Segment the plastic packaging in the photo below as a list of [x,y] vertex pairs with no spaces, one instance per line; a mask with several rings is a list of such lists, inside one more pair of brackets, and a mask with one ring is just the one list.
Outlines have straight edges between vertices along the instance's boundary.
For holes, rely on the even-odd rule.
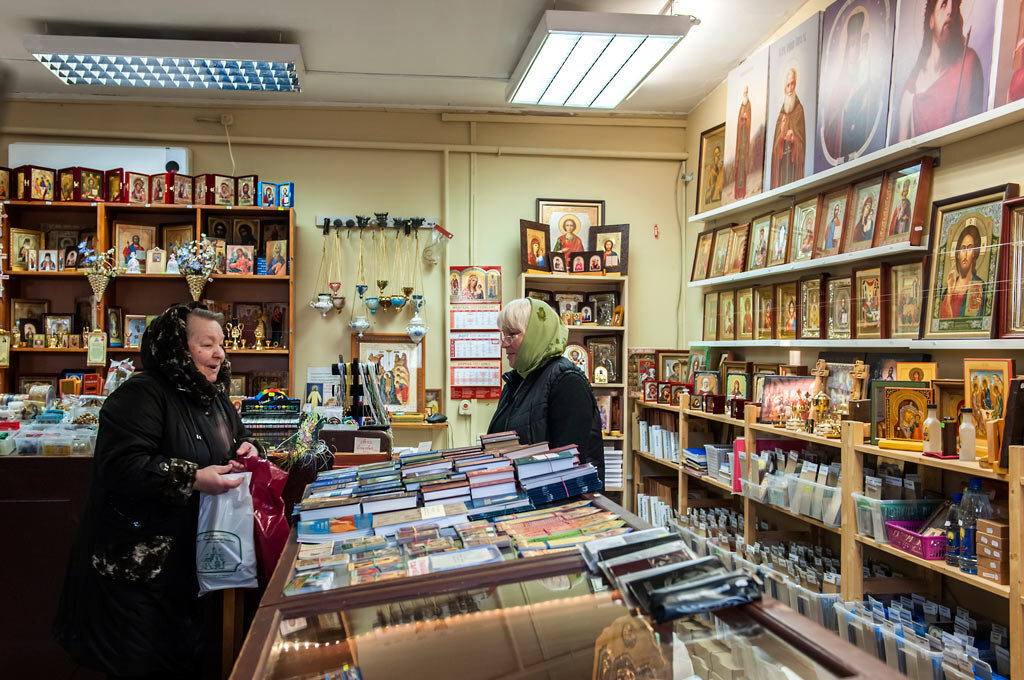
[[888,534],[884,524],[889,521],[916,521],[921,522],[928,518],[943,501],[939,499],[897,500],[884,500],[872,499],[858,493],[852,493],[855,503],[858,535],[870,537],[880,543],[888,543]]
[[200,595],[219,589],[257,587],[257,569],[253,535],[253,505],[249,485],[251,473],[245,473],[222,475],[223,480],[233,480],[242,477],[243,483],[221,494],[215,495],[201,494],[196,543],[196,566]]
[[254,519],[254,535],[257,556],[259,581],[265,586],[273,572],[287,542],[290,529],[284,510],[285,504],[282,495],[289,474],[267,460],[251,456],[240,459],[247,471],[252,474],[250,482]]
[[969,488],[963,495],[958,513],[960,532],[960,570],[970,574],[977,574],[976,529],[977,519],[988,519],[992,517],[992,508],[987,493],[983,490],[981,478],[971,478]]
[[946,538],[945,560],[948,565],[953,566],[959,566],[960,543],[958,513],[963,494],[957,492],[953,497],[953,503],[948,511],[944,526]]

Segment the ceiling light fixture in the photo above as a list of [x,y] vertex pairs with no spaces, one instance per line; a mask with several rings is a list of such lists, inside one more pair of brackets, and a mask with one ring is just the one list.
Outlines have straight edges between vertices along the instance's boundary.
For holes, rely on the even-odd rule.
[[68,85],[225,90],[229,91],[296,92],[300,91],[300,75],[304,75],[299,45],[279,44],[111,38],[71,36],[30,35],[24,38],[25,48],[55,76]]
[[644,15],[548,10],[544,14],[510,80],[506,95],[509,102],[515,104],[612,109],[630,96],[698,20],[690,16]]

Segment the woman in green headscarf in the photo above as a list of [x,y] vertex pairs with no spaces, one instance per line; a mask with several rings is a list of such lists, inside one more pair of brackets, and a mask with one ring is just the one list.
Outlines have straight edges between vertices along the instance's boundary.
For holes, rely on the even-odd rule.
[[556,311],[544,302],[530,298],[521,298],[507,303],[498,316],[501,342],[512,370],[503,375],[504,387],[488,432],[517,431],[520,443],[529,444],[547,441],[552,448],[575,444],[579,450],[581,462],[593,464],[604,479],[603,446],[600,415],[588,378],[571,362],[562,356],[566,346],[568,331]]

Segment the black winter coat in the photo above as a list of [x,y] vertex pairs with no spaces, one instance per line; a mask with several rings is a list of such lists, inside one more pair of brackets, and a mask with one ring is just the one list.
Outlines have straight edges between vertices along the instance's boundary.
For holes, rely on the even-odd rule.
[[604,477],[603,444],[601,422],[595,398],[586,376],[564,357],[556,357],[538,367],[524,379],[514,370],[503,375],[505,384],[488,430],[489,433],[515,430],[521,443],[530,444],[547,441],[552,448],[575,444],[579,449],[581,461],[593,464],[603,481]]
[[179,672],[186,678],[195,673],[211,631],[206,617],[212,598],[199,599],[194,556],[200,495],[192,490],[196,470],[212,464],[226,464],[247,434],[229,400],[219,393],[207,410],[154,370],[136,374],[109,396],[100,413],[92,487],[69,563],[54,629],[57,638],[79,663],[116,675],[139,675],[156,672]]

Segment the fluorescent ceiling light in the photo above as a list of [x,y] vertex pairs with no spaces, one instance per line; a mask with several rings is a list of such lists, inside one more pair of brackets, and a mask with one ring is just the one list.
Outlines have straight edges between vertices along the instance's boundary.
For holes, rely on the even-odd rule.
[[151,87],[245,91],[299,92],[299,77],[304,74],[299,46],[292,44],[237,43],[199,41],[155,40],[66,36],[31,35],[24,39],[25,48],[52,73],[66,84],[123,87]]
[[506,93],[508,102],[519,104],[612,109],[631,95],[697,21],[689,16],[640,15],[547,10],[513,73]]

